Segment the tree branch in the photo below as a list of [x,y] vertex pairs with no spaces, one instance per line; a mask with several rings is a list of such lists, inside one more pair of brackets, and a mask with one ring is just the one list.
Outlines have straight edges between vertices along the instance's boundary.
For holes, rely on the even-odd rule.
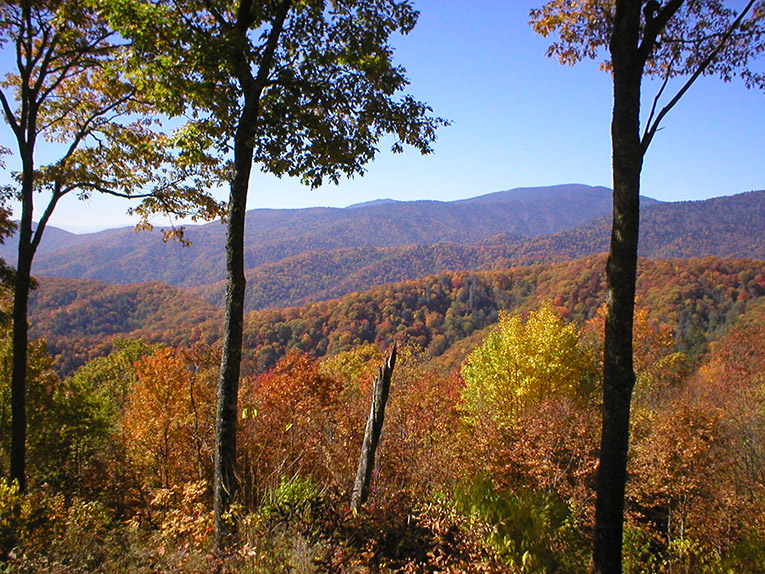
[[646,126],[646,132],[641,142],[642,152],[645,153],[657,131],[660,124],[663,119],[715,59],[722,50],[728,40],[740,25],[744,18],[757,0],[749,0],[747,5],[734,21],[723,36],[718,44],[699,65],[696,70],[676,94],[658,114],[653,124]]
[[57,182],[54,187],[51,197],[42,216],[38,222],[37,228],[35,229],[31,243],[31,248],[33,252],[36,252],[43,235],[44,230],[58,202],[67,192],[61,190],[61,186]]
[[[228,28],[232,25],[226,19],[223,15],[213,4],[210,0],[204,0],[205,7],[219,25],[224,28]],[[180,11],[181,13],[184,11]]]
[[646,13],[646,22],[642,40],[639,49],[643,64],[647,61],[655,45],[656,40],[669,21],[677,12],[683,4],[685,0],[669,0],[666,5],[660,8],[656,14]]
[[[44,73],[47,76],[58,75],[51,85],[41,92],[41,99],[45,99],[59,87],[64,80],[78,75],[93,67],[97,67],[100,63],[96,60],[89,63],[84,63],[81,65],[82,69],[74,71],[71,75],[68,73],[78,67],[86,54],[93,54],[97,51],[109,51],[113,46],[106,46],[100,49],[97,49],[98,44],[109,38],[112,34],[108,33],[99,36],[87,45],[73,52],[71,59],[67,59],[65,64],[61,66],[53,68]],[[41,80],[43,76],[41,68]]]
[[291,6],[291,0],[283,0],[279,6],[271,29],[266,47],[261,60],[255,82],[257,89],[261,90],[268,84],[268,78],[278,43],[279,37],[283,29],[284,23]]
[[18,123],[6,98],[4,91],[0,88],[0,102],[2,105],[3,111],[7,121],[18,140],[23,139],[23,131]]
[[671,76],[673,60],[668,67],[661,86],[657,92],[653,100],[650,112],[648,118],[646,122],[646,126],[645,131],[643,135],[643,139],[645,139],[647,133],[657,109],[659,101],[665,90],[667,86]]
[[131,90],[131,92],[108,105],[93,112],[83,123],[73,137],[72,141],[66,152],[56,163],[60,166],[64,165],[77,149],[85,138],[92,134],[91,124],[97,119],[105,115],[130,99],[136,90]]

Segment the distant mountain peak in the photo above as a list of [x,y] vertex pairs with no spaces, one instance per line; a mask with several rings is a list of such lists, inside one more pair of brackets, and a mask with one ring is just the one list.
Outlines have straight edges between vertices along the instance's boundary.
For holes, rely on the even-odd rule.
[[347,206],[346,209],[353,209],[369,207],[377,206],[386,204],[401,203],[400,201],[395,200],[388,198],[384,198],[382,199],[378,199],[365,202],[357,203]]
[[[535,261],[566,258],[606,251],[610,231],[611,191],[604,187],[570,184],[545,188],[519,188],[459,201],[398,201],[388,198],[341,208],[317,208],[249,211],[246,244],[246,269],[253,270],[284,261],[285,269],[296,274],[293,282],[280,290],[290,294],[326,267],[341,270],[342,281],[357,273],[360,286],[382,273],[390,281],[397,269],[419,269],[409,274],[492,265],[499,260]],[[180,287],[198,287],[215,284],[225,278],[224,253],[225,227],[218,222],[186,228],[191,247],[163,243],[158,234],[134,233],[131,227],[77,236],[49,227],[39,248],[33,271],[37,276],[82,277],[121,283],[158,280]],[[640,255],[653,257],[720,256],[762,257],[765,242],[754,241],[765,217],[765,192],[757,192],[680,204],[641,199],[645,214]],[[16,254],[13,238],[0,247],[0,257],[13,264]],[[312,263],[289,258],[313,252],[327,253]],[[412,246],[428,246],[432,253],[426,257]],[[264,281],[254,281],[252,285],[273,283],[273,273]],[[350,268],[364,259],[364,269]],[[380,262],[370,250],[379,250]],[[362,255],[347,249],[364,249]]]

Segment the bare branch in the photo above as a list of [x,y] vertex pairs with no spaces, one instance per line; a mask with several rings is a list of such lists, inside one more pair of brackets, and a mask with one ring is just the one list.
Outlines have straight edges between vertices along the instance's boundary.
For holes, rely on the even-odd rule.
[[42,238],[43,233],[52,214],[58,202],[66,193],[66,191],[62,191],[60,185],[55,185],[55,186],[47,206],[35,229],[31,243],[31,247],[33,251],[36,251]]
[[702,61],[694,72],[676,94],[658,114],[653,124],[646,126],[646,132],[641,143],[643,153],[644,155],[657,131],[660,124],[663,119],[695,82],[714,61],[725,45],[739,27],[744,18],[754,5],[757,0],[750,0],[746,6],[733,22],[718,44]]
[[18,140],[21,140],[23,137],[23,132],[13,113],[8,101],[7,101],[5,93],[0,88],[0,102],[2,106],[6,119]]
[[659,101],[667,86],[672,73],[672,67],[674,61],[669,64],[661,86],[654,97],[649,115],[646,122],[646,126],[643,138],[644,140],[651,124],[657,110]]
[[155,191],[139,194],[130,194],[118,191],[110,187],[106,187],[104,184],[100,184],[93,182],[78,182],[77,184],[69,187],[68,191],[75,189],[85,188],[94,190],[104,194],[125,199],[142,199],[154,196],[161,202],[161,196]]

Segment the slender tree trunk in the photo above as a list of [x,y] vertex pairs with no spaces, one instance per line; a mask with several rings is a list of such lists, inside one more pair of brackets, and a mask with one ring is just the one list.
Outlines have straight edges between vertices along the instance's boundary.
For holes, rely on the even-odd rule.
[[374,381],[370,413],[367,421],[358,468],[351,499],[351,510],[358,511],[367,499],[374,466],[376,450],[380,439],[391,382],[392,374],[396,358],[396,348],[395,344],[384,365],[380,367]]
[[643,152],[640,140],[640,91],[643,67],[637,52],[641,1],[618,2],[611,49],[614,68],[614,103],[612,123],[613,184],[613,216],[611,242],[607,267],[607,309],[605,333],[601,450],[597,482],[594,552],[594,571],[598,574],[622,574],[623,515],[629,435],[631,396],[635,382],[632,339],[639,225],[639,197]]
[[[247,196],[253,155],[252,142],[252,130],[255,121],[246,122],[246,116],[253,106],[245,107],[235,141],[235,176],[231,185],[228,209],[226,248],[227,285],[223,348],[218,388],[218,400],[216,424],[216,447],[214,489],[215,548],[221,550],[227,541],[235,532],[234,521],[225,519],[237,487],[235,472],[237,417],[237,402],[241,364],[243,333],[243,317],[246,282],[244,271],[244,239]],[[257,119],[257,105],[253,113]]]
[[31,269],[32,257],[29,242],[22,236],[19,245],[19,256],[14,285],[12,351],[13,355],[11,385],[11,409],[12,415],[10,465],[10,479],[17,481],[20,492],[26,492],[26,440],[27,428],[26,405],[27,355],[28,343],[28,305],[31,282]]
[[243,0],[239,8],[235,30],[238,35],[229,60],[240,84],[244,98],[244,103],[234,138],[234,178],[231,184],[227,221],[226,258],[227,272],[227,286],[223,349],[218,387],[214,489],[215,550],[220,552],[236,533],[235,520],[225,520],[237,488],[236,466],[237,403],[242,354],[244,305],[246,282],[244,271],[244,241],[247,197],[254,153],[253,149],[260,111],[260,99],[267,82],[276,49],[292,0],[282,0],[276,13],[263,56],[260,62],[257,75],[253,78],[245,47],[248,42],[247,34],[252,23],[252,0]]
[[13,356],[11,382],[11,431],[10,480],[17,481],[20,492],[25,492],[27,487],[26,474],[26,437],[27,433],[26,392],[28,336],[28,311],[29,293],[31,289],[31,268],[35,250],[33,242],[32,219],[33,214],[34,168],[32,146],[22,146],[22,183],[21,187],[22,205],[21,220],[19,226],[18,260],[14,283],[12,349]]

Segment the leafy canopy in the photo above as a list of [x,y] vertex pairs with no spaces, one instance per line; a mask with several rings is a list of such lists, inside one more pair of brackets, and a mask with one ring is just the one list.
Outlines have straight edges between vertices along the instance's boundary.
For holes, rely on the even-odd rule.
[[[669,2],[644,1],[640,43],[640,48],[649,52],[645,73],[663,78],[686,75],[695,71],[706,56],[717,49],[739,12],[720,0],[700,0],[680,1],[674,0]],[[613,31],[615,4],[614,0],[553,0],[530,12],[531,23],[535,31],[545,37],[557,35],[557,39],[548,48],[548,55],[566,64],[574,64],[586,58],[595,59],[608,48]],[[765,75],[754,66],[758,56],[765,48],[765,39],[762,19],[765,15],[765,2],[756,2],[749,16],[743,20],[731,37],[726,41],[719,56],[703,70],[705,75],[717,75],[727,81],[739,74],[750,87],[765,88]],[[656,19],[663,5],[680,5],[676,13],[665,23]],[[662,22],[664,26],[653,47],[645,42]],[[610,61],[604,60],[600,67],[610,70]]]
[[[750,0],[738,11],[722,0],[643,0],[640,28],[634,47],[644,75],[662,80],[647,117],[642,144],[645,151],[658,128],[661,120],[700,76],[716,76],[727,82],[739,76],[748,88],[765,89],[765,74],[758,60],[765,50],[765,1]],[[538,9],[530,10],[530,21],[535,31],[545,37],[556,36],[546,54],[564,64],[574,65],[584,59],[595,59],[608,52],[614,30],[616,0],[551,0]],[[670,81],[677,78],[685,78],[671,98],[663,99],[664,93]],[[612,71],[612,64],[608,55],[600,64],[601,69]]]
[[[394,134],[393,151],[400,151],[405,143],[427,153],[443,120],[429,116],[429,106],[399,92],[408,84],[403,68],[394,64],[390,37],[396,33],[406,34],[414,27],[418,14],[406,0],[323,0],[239,2],[224,0],[172,2],[168,1],[108,0],[111,21],[124,36],[132,38],[140,53],[132,72],[141,86],[147,88],[166,114],[187,117],[180,138],[184,154],[194,159],[215,157],[230,159],[234,135],[240,130],[246,102],[256,100],[260,108],[255,126],[249,125],[253,138],[254,160],[265,172],[299,177],[313,187],[364,171],[364,165],[376,155],[378,142],[385,134]],[[261,67],[274,46],[268,42],[278,15],[285,5],[289,8],[268,70]]]
[[[10,190],[31,209],[33,192],[46,192],[50,198],[40,219],[43,227],[61,197],[71,192],[86,200],[95,192],[143,199],[133,211],[142,216],[145,226],[151,213],[160,211],[207,219],[218,214],[221,207],[204,191],[217,180],[218,170],[214,164],[178,162],[176,135],[161,128],[156,117],[158,110],[149,104],[144,91],[125,74],[125,66],[132,56],[132,46],[114,32],[103,17],[97,0],[39,0],[34,2],[10,1],[0,3],[0,47],[15,65],[0,82],[0,102],[4,119],[14,136],[21,170],[13,175],[17,183]],[[46,156],[58,158],[44,165],[36,165],[40,142],[47,142]]]

